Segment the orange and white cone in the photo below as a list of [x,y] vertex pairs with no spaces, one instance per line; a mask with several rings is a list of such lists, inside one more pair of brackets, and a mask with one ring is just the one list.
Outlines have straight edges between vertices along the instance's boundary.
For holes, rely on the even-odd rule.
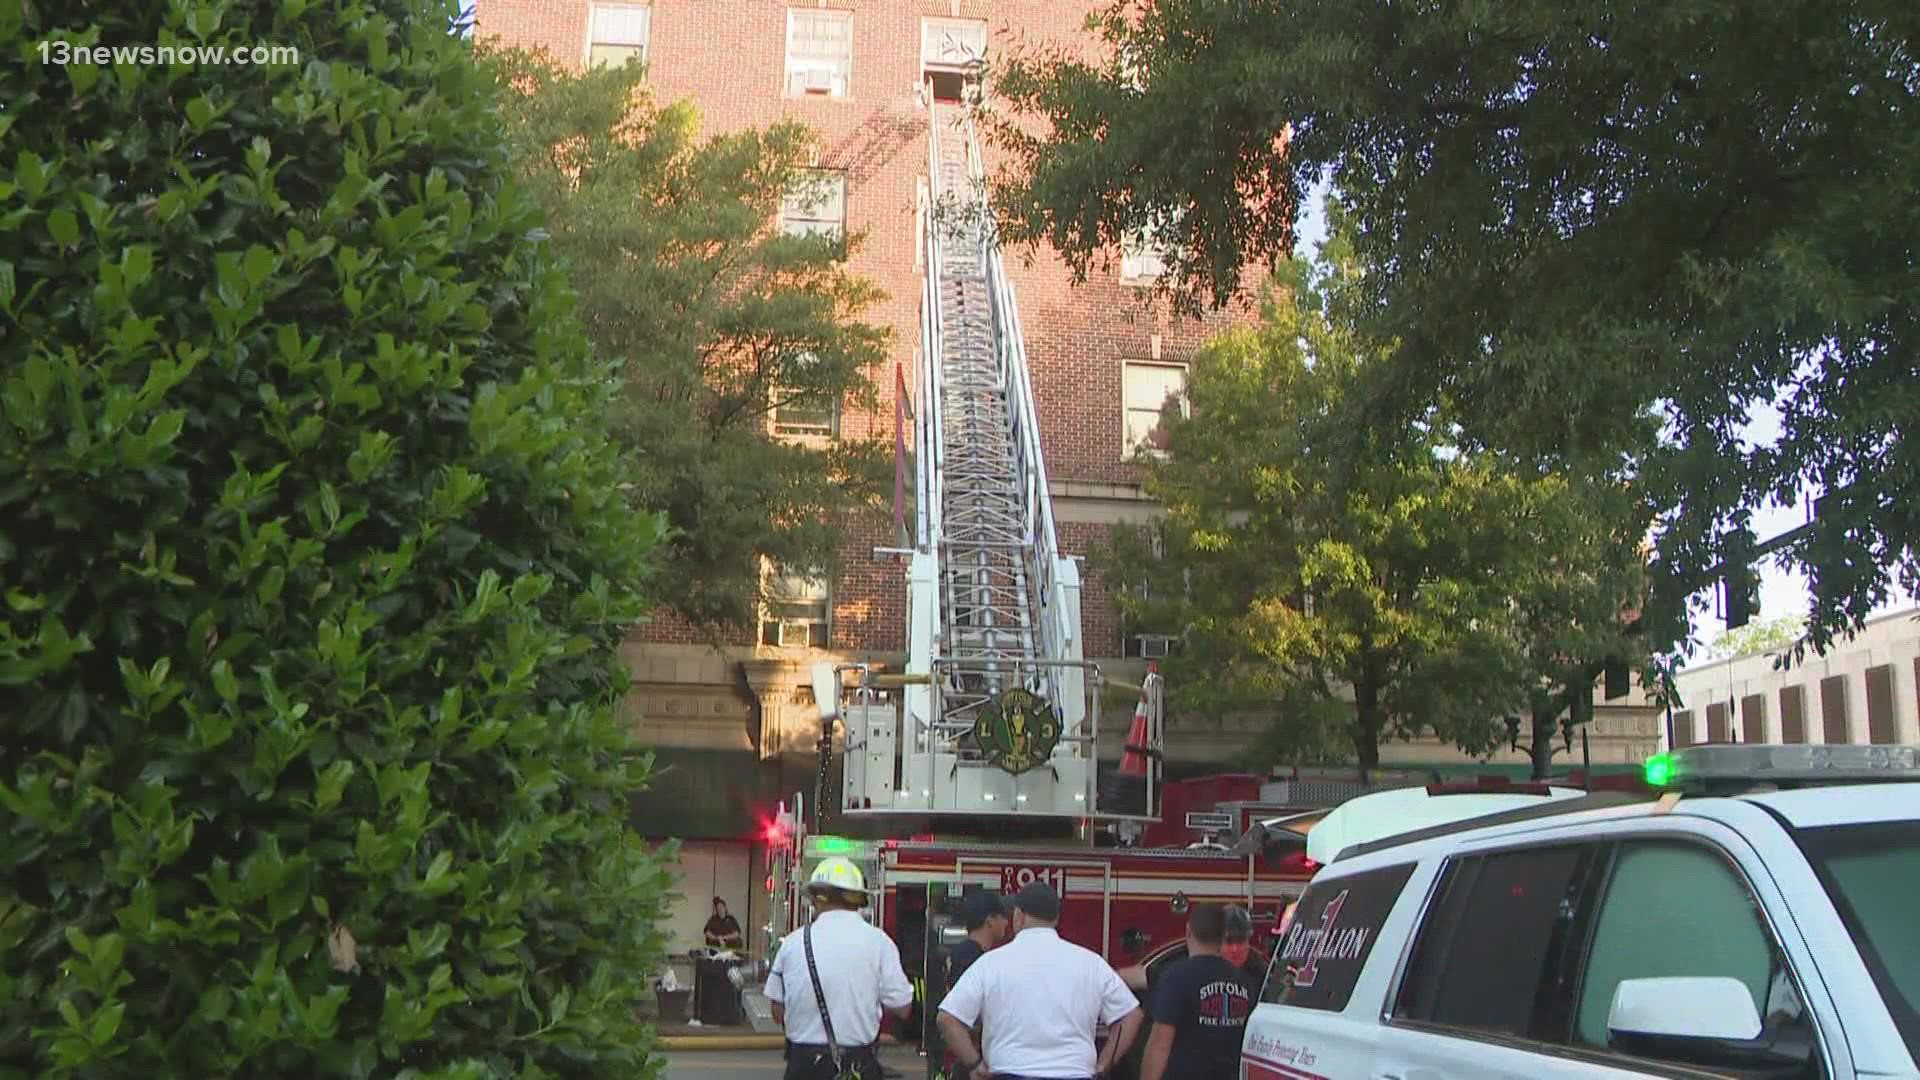
[[[1148,754],[1148,708],[1147,691],[1143,687],[1143,692],[1135,711],[1119,771],[1124,775],[1144,777],[1148,774],[1149,763]],[[1157,671],[1157,665],[1149,663],[1149,673]]]

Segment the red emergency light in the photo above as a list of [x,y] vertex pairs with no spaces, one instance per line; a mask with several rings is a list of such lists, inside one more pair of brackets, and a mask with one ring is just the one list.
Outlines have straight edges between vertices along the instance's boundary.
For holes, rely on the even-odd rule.
[[785,825],[778,818],[764,820],[761,825],[761,839],[769,845],[778,846],[785,845],[790,838]]

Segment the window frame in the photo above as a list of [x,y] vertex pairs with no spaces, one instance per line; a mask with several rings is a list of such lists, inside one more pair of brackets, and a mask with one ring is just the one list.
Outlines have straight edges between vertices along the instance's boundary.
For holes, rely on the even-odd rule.
[[[1190,366],[1187,362],[1171,361],[1123,359],[1121,374],[1122,379],[1121,396],[1122,416],[1120,453],[1122,462],[1132,462],[1141,451],[1155,457],[1164,457],[1167,451],[1147,445],[1144,438],[1137,444],[1131,442],[1130,432],[1132,415],[1136,412],[1146,412],[1146,408],[1137,408],[1132,402],[1129,376],[1134,369],[1171,369],[1180,372],[1180,389],[1177,394],[1182,418],[1191,418],[1191,406],[1186,391]],[[1157,418],[1164,408],[1164,398],[1159,407],[1153,410]]]
[[[581,63],[588,68],[594,68],[593,51],[596,46],[602,45],[621,48],[638,48],[640,52],[640,61],[643,67],[651,64],[651,40],[653,3],[640,0],[612,0],[608,2],[593,0],[588,6]],[[600,41],[595,38],[597,16],[602,11],[644,11],[645,39],[636,46],[634,42],[618,41]]]
[[[991,43],[991,28],[987,19],[981,18],[975,19],[950,16],[927,16],[920,17],[920,62],[922,71],[931,71],[969,73],[984,60],[986,52]],[[982,52],[980,56],[964,62],[957,62],[932,58],[929,52],[929,46],[935,33],[943,28],[957,28],[963,26],[970,30],[976,27],[981,31]]]
[[[847,171],[843,169],[811,167],[799,171],[794,188],[824,181],[833,188],[833,194],[821,201],[836,204],[838,212],[837,222],[832,230],[791,228],[789,222],[804,224],[834,222],[834,218],[790,214],[790,208],[797,198],[793,190],[783,192],[776,225],[783,235],[791,237],[808,236],[829,236],[837,243],[843,241],[848,234],[849,202],[850,188]],[[804,209],[814,204],[799,204]]]
[[1180,248],[1165,241],[1162,236],[1178,221],[1180,215],[1176,213],[1172,221],[1162,221],[1129,231],[1122,237],[1119,279],[1123,284],[1135,287],[1152,287],[1168,276],[1180,253]]
[[[825,424],[806,424],[782,425],[781,416],[782,409],[796,408],[806,411],[813,411],[804,406],[772,404],[767,413],[768,431],[777,439],[810,444],[832,441],[840,436],[842,419],[842,402],[837,394],[834,400],[825,405],[826,419]],[[806,365],[816,361],[812,353],[802,352],[785,361],[783,365]],[[791,388],[777,384],[770,389],[770,398],[775,402],[792,392]]]
[[[1762,888],[1728,844],[1740,839],[1719,823],[1689,822],[1676,827],[1673,823],[1650,820],[1602,830],[1583,829],[1542,836],[1494,838],[1447,852],[1434,875],[1401,950],[1398,965],[1389,982],[1380,1021],[1386,1027],[1647,1074],[1678,1077],[1699,1077],[1705,1068],[1575,1045],[1579,1000],[1588,972],[1588,962],[1601,908],[1621,851],[1630,844],[1689,845],[1704,849],[1719,858],[1746,891],[1762,921],[1763,929],[1785,966],[1814,1030],[1815,1074],[1828,1079],[1853,1066],[1849,1055],[1828,1036],[1837,1007],[1814,975],[1819,967],[1802,939],[1785,936],[1767,897],[1781,900],[1779,891]],[[1573,968],[1563,983],[1573,990],[1565,1002],[1566,1042],[1555,1043],[1401,1017],[1396,1014],[1423,934],[1443,894],[1443,886],[1454,863],[1513,852],[1571,845],[1592,847],[1604,852],[1584,881],[1573,923],[1583,928]],[[1710,834],[1715,830],[1729,834],[1725,840]]]
[[[762,597],[756,645],[760,647],[790,650],[823,650],[831,647],[835,603],[833,581],[828,574],[809,575],[785,572],[770,559],[763,558],[761,562]],[[775,613],[773,597],[775,582],[782,580],[817,582],[822,595],[820,599],[802,601],[810,606],[817,604],[822,609],[819,618],[787,618]],[[805,646],[781,644],[781,632],[786,624],[806,624],[808,641]]]
[[[1576,946],[1572,975],[1559,972],[1561,985],[1577,987],[1580,975],[1584,973],[1584,944],[1589,940],[1598,905],[1593,895],[1595,879],[1604,878],[1612,857],[1606,839],[1573,835],[1540,842],[1471,849],[1450,853],[1438,869],[1406,943],[1400,965],[1385,1001],[1382,1021],[1391,1026],[1491,1044],[1554,1052],[1573,1049],[1569,1045],[1536,1038],[1533,1033],[1523,1036],[1402,1015],[1412,985],[1428,927],[1449,900],[1448,889],[1467,863],[1559,849],[1579,849],[1566,887],[1577,890],[1578,905],[1570,921],[1570,930],[1579,936],[1571,943],[1563,942],[1556,957],[1551,938],[1542,957],[1545,964],[1565,965],[1568,945]],[[1559,1010],[1558,1020],[1571,1030],[1574,996],[1552,1002],[1551,1007]],[[1541,1010],[1550,1006],[1545,1000],[1537,1002],[1528,1024],[1539,1024]],[[1546,984],[1549,973],[1544,967],[1537,990]],[[1444,938],[1459,928],[1449,923]]]
[[[783,54],[783,68],[781,93],[784,98],[809,99],[848,100],[853,98],[852,85],[854,50],[854,13],[851,9],[799,7],[789,5],[786,9],[786,31]],[[836,92],[830,74],[828,90],[824,93],[811,92],[803,88],[796,92],[794,86],[795,74],[815,65],[820,58],[814,57],[798,58],[794,52],[796,16],[836,18],[846,26],[847,48],[839,79],[842,87]],[[796,59],[805,59],[808,63],[796,66]]]

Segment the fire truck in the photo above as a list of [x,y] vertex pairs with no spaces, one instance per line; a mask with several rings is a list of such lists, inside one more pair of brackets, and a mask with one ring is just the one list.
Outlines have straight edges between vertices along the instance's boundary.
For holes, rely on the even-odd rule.
[[[1267,844],[1238,854],[1229,849],[1253,815],[1286,808],[1260,806],[1258,778],[1216,778],[1188,785],[1163,784],[1165,686],[1157,671],[1132,684],[1083,654],[1079,564],[1059,546],[1018,307],[989,220],[978,140],[967,104],[943,99],[929,87],[928,182],[922,193],[924,272],[913,422],[915,493],[910,521],[901,507],[908,545],[875,552],[905,569],[906,659],[897,671],[866,663],[821,664],[812,671],[813,699],[821,720],[816,790],[794,794],[766,826],[772,917],[763,928],[765,952],[810,916],[803,885],[820,858],[842,855],[861,866],[875,899],[866,914],[896,939],[929,1019],[940,998],[944,953],[965,934],[954,922],[960,897],[977,888],[1011,894],[1034,880],[1050,883],[1062,896],[1061,936],[1098,952],[1117,968],[1154,970],[1184,953],[1185,913],[1198,901],[1245,904],[1262,927],[1276,927],[1285,903],[1302,892],[1313,870],[1303,851]],[[1103,702],[1135,700],[1130,723],[1103,725]],[[1101,748],[1124,747],[1117,767],[1100,762]],[[748,996],[748,1013],[763,1022],[766,1004]]]

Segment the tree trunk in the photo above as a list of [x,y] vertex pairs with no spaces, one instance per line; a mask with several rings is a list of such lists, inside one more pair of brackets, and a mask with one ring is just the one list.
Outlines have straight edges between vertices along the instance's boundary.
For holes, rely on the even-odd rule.
[[1356,717],[1353,741],[1362,782],[1366,782],[1379,766],[1379,740],[1381,728],[1378,686],[1371,678],[1363,677],[1355,681]]
[[1532,711],[1530,750],[1532,768],[1531,775],[1533,780],[1544,780],[1551,775],[1555,741],[1558,736],[1557,711],[1550,706],[1544,707],[1536,705]]

